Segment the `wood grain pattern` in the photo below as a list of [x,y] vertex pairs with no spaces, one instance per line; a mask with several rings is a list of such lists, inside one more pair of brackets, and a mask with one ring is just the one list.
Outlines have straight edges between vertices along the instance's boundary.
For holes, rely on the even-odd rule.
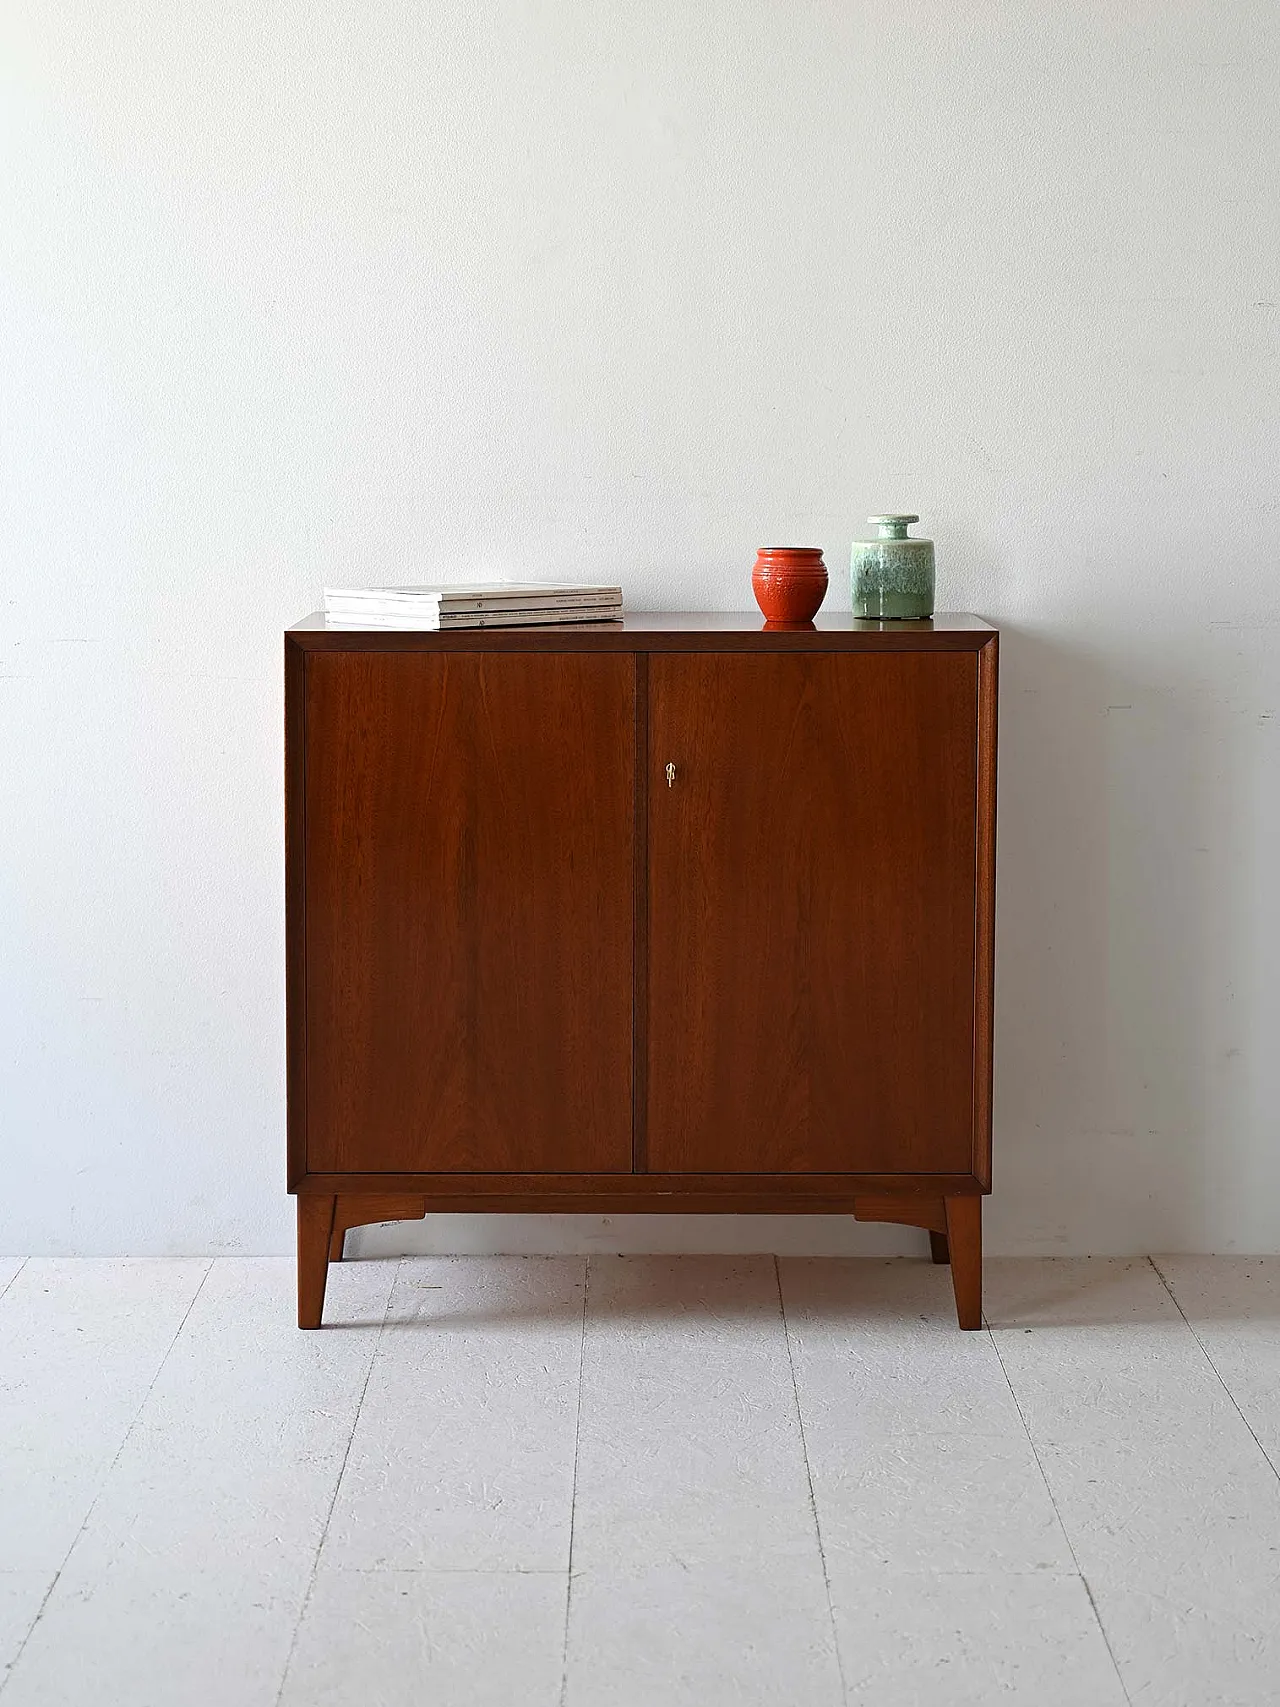
[[622,657],[346,652],[310,655],[306,664],[306,1161],[310,1171],[630,1170],[633,937],[634,664]]
[[[650,658],[648,1159],[657,1171],[719,1173],[970,1172],[974,1164],[975,866],[977,667],[973,653],[779,656],[759,654]],[[668,759],[678,766],[674,788],[656,784]]]

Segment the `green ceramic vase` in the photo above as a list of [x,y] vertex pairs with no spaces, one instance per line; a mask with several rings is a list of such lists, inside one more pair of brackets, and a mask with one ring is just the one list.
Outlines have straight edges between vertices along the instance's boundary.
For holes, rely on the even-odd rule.
[[852,600],[854,617],[878,620],[918,620],[931,617],[934,609],[935,575],[933,541],[908,537],[907,527],[920,519],[915,515],[869,516],[868,520],[878,527],[878,539],[853,542],[851,557]]

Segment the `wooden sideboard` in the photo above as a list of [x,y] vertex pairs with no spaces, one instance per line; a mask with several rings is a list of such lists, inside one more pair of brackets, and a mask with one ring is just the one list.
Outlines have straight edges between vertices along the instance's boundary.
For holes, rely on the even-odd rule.
[[951,1263],[960,1326],[981,1324],[981,1197],[990,1187],[997,633],[973,616],[879,624],[831,613],[800,629],[769,629],[755,614],[635,614],[616,624],[431,633],[330,630],[315,616],[285,634],[289,1190],[297,1194],[299,1325],[320,1325],[327,1270],[350,1226],[446,1211],[838,1212],[929,1229],[934,1260]]

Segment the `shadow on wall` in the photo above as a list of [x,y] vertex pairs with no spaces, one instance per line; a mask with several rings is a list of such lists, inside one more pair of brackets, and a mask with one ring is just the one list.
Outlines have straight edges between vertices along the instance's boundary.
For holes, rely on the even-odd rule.
[[1241,801],[1232,797],[1232,748],[1245,709],[1217,693],[1202,648],[1188,644],[1184,664],[1156,672],[1136,639],[1131,657],[1118,652],[1115,640],[1061,639],[1004,626],[1002,636],[995,1190],[988,1216],[988,1249],[1025,1252],[1247,1249],[1250,1245],[1223,1236],[1214,1212],[1224,1128],[1234,1133],[1234,1167],[1248,1173],[1247,1135],[1256,1132],[1243,1039],[1232,1035],[1233,964],[1250,955],[1251,939],[1240,898],[1252,889]]
[[[1280,722],[1267,699],[1266,633],[1116,624],[1090,633],[1074,618],[1057,629],[1002,625],[994,1194],[985,1209],[985,1242],[989,1255],[1280,1250],[1280,1145],[1275,1142],[1275,1108],[1280,1106],[1280,992],[1270,970],[1267,939],[1280,939],[1280,911],[1261,850],[1280,839]],[[781,1252],[833,1255],[925,1255],[928,1241],[912,1229],[854,1223],[849,1217],[645,1217],[429,1216],[426,1221],[353,1232],[350,1254],[413,1252]]]

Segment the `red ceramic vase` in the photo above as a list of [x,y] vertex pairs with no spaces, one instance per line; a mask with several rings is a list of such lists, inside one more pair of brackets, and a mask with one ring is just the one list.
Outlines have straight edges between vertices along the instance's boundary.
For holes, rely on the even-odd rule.
[[753,590],[760,609],[770,623],[799,624],[810,622],[822,603],[828,589],[828,575],[821,548],[772,547],[759,549],[752,577]]

